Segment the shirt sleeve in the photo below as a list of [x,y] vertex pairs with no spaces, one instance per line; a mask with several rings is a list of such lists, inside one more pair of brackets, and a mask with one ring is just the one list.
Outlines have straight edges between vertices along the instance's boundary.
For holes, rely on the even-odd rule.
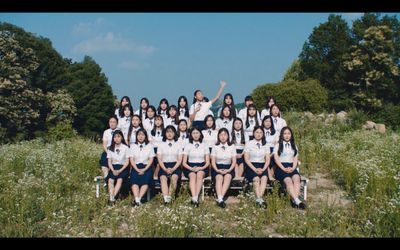
[[216,146],[213,146],[212,149],[211,156],[214,156],[215,158],[216,154]]
[[112,154],[111,150],[107,150],[107,158],[112,158]]
[[192,104],[189,111],[189,115],[192,115],[194,112],[194,104]]
[[152,144],[150,144],[151,146],[150,147],[150,151],[149,158],[154,157],[155,157],[154,148]]
[[250,151],[250,143],[248,142],[247,141],[245,145],[244,152],[245,152],[249,153]]
[[208,154],[209,155],[210,154],[209,149],[209,147],[204,144],[203,143],[204,149],[204,154],[207,155]]

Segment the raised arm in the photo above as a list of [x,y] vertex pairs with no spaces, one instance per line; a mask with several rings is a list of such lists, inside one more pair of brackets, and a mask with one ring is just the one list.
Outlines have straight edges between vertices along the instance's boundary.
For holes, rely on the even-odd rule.
[[218,91],[216,96],[211,100],[212,104],[213,104],[220,98],[224,88],[226,84],[226,82],[222,80],[221,82],[220,80],[220,87]]

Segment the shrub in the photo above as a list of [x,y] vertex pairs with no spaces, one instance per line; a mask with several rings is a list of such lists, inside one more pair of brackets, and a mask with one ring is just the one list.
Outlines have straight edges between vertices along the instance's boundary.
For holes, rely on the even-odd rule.
[[350,110],[348,114],[349,122],[352,128],[355,129],[361,129],[362,125],[364,125],[367,120],[369,119],[366,113],[365,113],[361,110],[354,109]]
[[60,122],[55,126],[49,129],[47,136],[47,140],[50,141],[54,141],[71,138],[75,137],[77,134],[77,133],[73,128],[71,123],[69,122]]

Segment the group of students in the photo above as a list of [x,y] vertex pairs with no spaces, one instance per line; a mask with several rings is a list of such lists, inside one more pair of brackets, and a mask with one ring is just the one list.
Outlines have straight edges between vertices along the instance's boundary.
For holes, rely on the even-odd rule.
[[234,106],[233,96],[229,93],[225,95],[222,107],[218,111],[217,120],[209,108],[220,98],[226,83],[222,80],[217,95],[211,101],[204,97],[200,90],[195,90],[193,102],[189,110],[187,98],[183,96],[178,97],[178,105],[169,105],[168,100],[162,99],[157,109],[149,103],[147,97],[140,100],[140,108],[134,113],[129,97],[125,96],[121,99],[120,106],[109,120],[109,129],[105,130],[103,136],[103,152],[101,156],[100,163],[109,191],[110,198],[109,202],[113,203],[121,188],[123,180],[129,178],[134,199],[131,205],[140,206],[143,198],[155,178],[159,179],[165,204],[172,203],[172,196],[182,175],[189,179],[189,186],[192,198],[191,202],[194,206],[199,207],[199,198],[204,178],[211,174],[217,196],[217,205],[225,208],[225,197],[233,178],[244,176],[253,186],[257,205],[264,208],[267,204],[263,198],[268,182],[276,179],[286,186],[293,207],[305,209],[306,205],[300,198],[300,176],[297,170],[299,152],[294,140],[293,132],[287,125],[273,97],[267,97],[266,108],[258,112],[251,96],[245,98],[246,107],[238,112]]

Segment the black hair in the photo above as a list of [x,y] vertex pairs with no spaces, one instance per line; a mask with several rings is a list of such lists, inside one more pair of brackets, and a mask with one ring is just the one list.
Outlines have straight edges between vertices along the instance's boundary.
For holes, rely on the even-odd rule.
[[191,129],[189,133],[189,142],[192,143],[193,143],[193,141],[192,132],[195,130],[199,131],[200,135],[199,142],[202,143],[204,137],[202,133],[199,128],[195,127],[191,128]]
[[225,118],[223,114],[223,110],[226,108],[228,108],[230,112],[228,119],[231,120],[234,118],[233,113],[235,113],[234,111],[232,114],[232,107],[229,106],[224,104],[221,110],[219,118],[222,119],[224,119]]
[[270,110],[269,103],[271,99],[275,102],[273,103],[276,104],[276,101],[274,97],[272,96],[268,96],[266,97],[266,101],[265,108],[268,110]]
[[134,113],[132,112],[133,108],[132,107],[130,98],[127,96],[123,96],[120,101],[119,108],[118,112],[120,117],[124,117],[122,106],[122,102],[125,98],[129,103],[130,107],[131,106],[130,110],[131,108],[131,113]]
[[124,112],[124,111],[127,107],[130,111],[131,113],[131,117],[134,113],[133,112],[132,106],[129,104],[127,104],[123,106],[122,109],[119,110],[122,111],[122,117],[120,114],[121,119],[123,117],[125,117]]
[[164,103],[167,105],[166,111],[168,110],[169,106],[168,100],[166,98],[162,98],[160,101],[159,105],[157,109],[157,114],[161,114],[161,104]]
[[174,132],[174,136],[173,140],[176,141],[178,140],[177,132],[175,127],[172,125],[168,125],[163,131],[163,135],[162,133],[163,139],[161,140],[165,142],[167,140],[166,136],[167,130],[172,130]]
[[241,142],[239,143],[244,144],[245,144],[245,134],[243,126],[243,122],[241,118],[237,117],[236,119],[235,117],[232,123],[232,135],[231,133],[232,139],[232,143],[235,144],[236,144],[236,138],[234,125],[235,121],[240,121],[242,125],[241,130]]
[[220,145],[221,141],[220,143],[219,135],[223,132],[226,132],[228,136],[227,142],[228,146],[231,146],[232,144],[231,140],[230,142],[230,137],[229,132],[226,128],[222,128],[220,129],[219,129],[217,137],[217,141],[216,145]]
[[249,121],[249,112],[250,108],[254,108],[256,110],[255,119],[255,126],[259,126],[259,124],[257,114],[257,110],[255,105],[254,104],[250,104],[247,108],[246,126],[247,129],[250,126]]
[[155,107],[151,105],[149,105],[146,111],[146,118],[148,118],[147,111],[150,109],[153,111],[155,116],[153,117],[154,119],[157,114]]
[[110,116],[108,120],[109,122],[111,119],[115,119],[117,122],[118,125],[118,118],[115,114],[111,116]]
[[181,99],[184,99],[185,103],[186,103],[184,109],[185,109],[185,113],[184,115],[185,117],[189,117],[189,111],[187,98],[184,96],[180,96],[178,99],[178,106],[177,104],[178,110],[178,114],[180,109],[181,109],[180,104]]
[[121,144],[127,145],[124,138],[123,134],[121,130],[116,130],[113,132],[111,144],[108,148],[110,151],[114,152],[115,148],[115,144],[114,139],[115,135],[117,135],[117,134],[121,136],[122,137],[121,142]]
[[285,130],[289,130],[291,133],[290,143],[292,148],[294,152],[294,156],[298,155],[297,154],[297,151],[295,143],[294,136],[293,132],[291,128],[287,126],[286,126],[281,129],[281,130],[279,138],[279,143],[278,156],[280,156],[283,151],[283,140],[284,142],[283,135]]
[[[141,132],[144,133],[145,136],[144,143],[147,145],[149,142],[147,131],[143,128],[140,128],[136,133],[136,138],[139,136],[137,135]],[[138,139],[136,139],[135,145],[136,144],[138,144]]]
[[129,145],[130,144],[130,140],[132,133],[134,126],[133,128],[132,121],[135,116],[136,117],[138,118],[140,122],[139,124],[139,128],[143,128],[142,119],[141,120],[141,115],[138,115],[136,114],[132,116],[130,125],[128,131],[128,135],[127,140]]
[[272,109],[275,105],[277,107],[279,111],[278,116],[279,118],[280,116],[280,112],[281,114],[279,106],[277,104],[273,104],[272,106],[271,104],[270,110],[270,114],[272,117]]
[[262,127],[257,125],[257,126],[254,127],[253,132],[254,139],[255,141],[255,137],[254,134],[256,130],[261,129],[262,131],[262,139],[261,139],[263,147],[266,143],[265,134],[263,129]]
[[148,108],[150,104],[149,105],[149,100],[145,97],[143,97],[140,102],[139,107],[140,107],[139,110],[139,115],[142,115],[143,110],[142,109],[141,103],[144,101],[147,103],[146,114],[146,119],[147,117],[147,108]]
[[[231,109],[231,114],[233,118],[236,118],[236,114],[235,105],[233,97],[231,93],[228,93],[224,95],[224,96],[221,112],[221,114],[224,107],[225,106],[229,106]],[[226,104],[225,100],[227,99],[225,98],[229,96],[231,98],[232,102],[230,105]]]
[[169,113],[171,109],[175,109],[176,112],[175,117],[172,117],[174,121],[175,124],[178,124],[179,120],[179,112],[176,106],[174,105],[172,105],[168,107],[167,112],[167,117],[170,118],[171,118],[170,114]]
[[[196,101],[196,94],[200,91],[202,90],[195,90],[194,94],[193,103],[193,104],[196,103],[197,99]],[[204,99],[204,98],[203,97],[203,99]]]
[[187,128],[185,132],[187,137],[188,135],[188,125],[186,120],[184,119],[180,119],[178,123],[177,135],[178,139],[181,135],[181,130],[180,132],[179,127],[180,123],[184,122],[185,123]]
[[249,95],[245,97],[245,102],[250,101],[254,101],[252,97],[252,96]]
[[216,122],[214,116],[213,116],[210,114],[206,116],[204,120],[204,130],[210,129],[207,125],[208,124],[206,124],[209,117],[211,117],[213,121],[213,125],[211,129],[213,130],[217,129],[216,128]]
[[266,129],[264,126],[264,121],[268,119],[270,119],[271,125],[270,129],[271,131],[271,135],[274,135],[276,131],[274,127],[274,124],[272,120],[272,116],[270,115],[268,115],[263,118],[261,126]]
[[160,115],[155,115],[154,120],[154,125],[152,130],[151,131],[151,135],[154,136],[156,135],[156,131],[157,129],[155,123],[155,122],[157,118],[161,119],[162,122],[160,128],[161,126],[161,130],[163,133],[164,124],[163,117]]

